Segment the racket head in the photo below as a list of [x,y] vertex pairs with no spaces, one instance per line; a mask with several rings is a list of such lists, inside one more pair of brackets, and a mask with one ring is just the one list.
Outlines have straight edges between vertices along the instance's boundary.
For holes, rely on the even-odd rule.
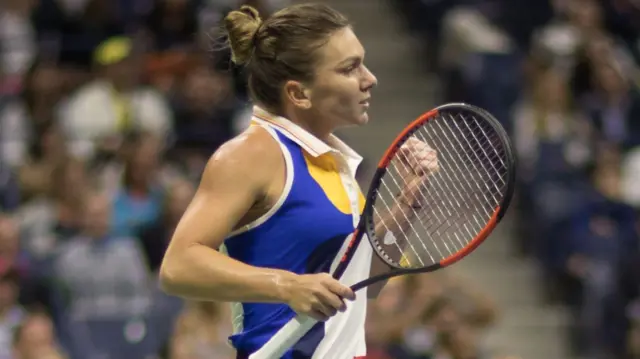
[[[402,273],[430,272],[451,265],[468,255],[488,237],[502,219],[510,204],[515,187],[516,161],[511,142],[506,132],[497,119],[484,109],[464,103],[452,103],[443,105],[423,114],[403,130],[389,147],[379,163],[368,191],[359,229],[360,233],[366,233],[376,254],[391,267]],[[383,216],[385,211],[389,214],[393,199],[391,195],[401,190],[403,178],[399,177],[399,151],[412,137],[426,143],[437,152],[439,169],[428,176],[417,192],[426,199],[420,212],[419,221],[405,231],[404,250],[393,250],[392,241],[376,234],[377,217]]]

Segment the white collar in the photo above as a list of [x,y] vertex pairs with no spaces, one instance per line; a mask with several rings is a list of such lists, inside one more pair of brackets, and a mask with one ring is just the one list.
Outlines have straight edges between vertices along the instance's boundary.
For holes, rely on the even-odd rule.
[[329,138],[330,145],[324,142],[298,125],[283,117],[274,115],[258,106],[254,106],[253,113],[253,120],[260,123],[266,123],[279,129],[283,135],[295,142],[311,155],[317,157],[327,153],[336,152],[343,155],[352,163],[357,166],[362,162],[363,158],[355,151],[336,136],[332,134]]

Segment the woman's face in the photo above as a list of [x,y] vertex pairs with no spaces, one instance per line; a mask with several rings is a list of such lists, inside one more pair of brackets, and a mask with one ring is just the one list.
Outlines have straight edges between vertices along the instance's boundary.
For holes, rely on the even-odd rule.
[[367,111],[369,107],[370,91],[377,83],[377,79],[364,64],[365,50],[351,28],[345,28],[332,35],[327,43],[319,51],[320,60],[316,70],[314,82],[308,87],[311,110],[322,118],[326,118],[332,127],[336,127],[365,124],[369,121]]

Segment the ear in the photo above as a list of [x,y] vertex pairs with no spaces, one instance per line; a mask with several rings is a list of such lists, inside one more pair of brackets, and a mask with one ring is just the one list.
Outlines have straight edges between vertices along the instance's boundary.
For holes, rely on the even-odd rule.
[[310,96],[310,89],[306,88],[301,82],[295,81],[290,80],[285,83],[284,88],[284,93],[286,98],[295,106],[300,109],[307,110],[312,107]]

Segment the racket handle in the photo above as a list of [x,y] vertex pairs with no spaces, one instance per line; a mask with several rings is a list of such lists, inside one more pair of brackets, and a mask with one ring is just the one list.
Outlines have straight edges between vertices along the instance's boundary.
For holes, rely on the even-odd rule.
[[249,356],[249,359],[279,359],[301,339],[318,321],[314,319],[306,316],[297,316],[291,320],[280,330],[263,346],[257,351]]

